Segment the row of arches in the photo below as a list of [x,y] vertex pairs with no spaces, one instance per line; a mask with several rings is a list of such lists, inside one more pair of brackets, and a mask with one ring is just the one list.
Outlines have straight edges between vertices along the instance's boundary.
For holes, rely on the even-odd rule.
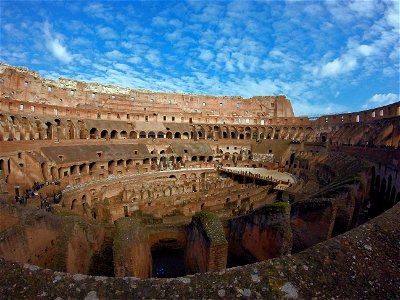
[[[166,174],[164,179],[160,181],[157,181],[157,184],[139,184],[125,183],[125,186],[120,186],[120,194],[124,202],[138,201],[162,197],[167,197],[184,193],[189,193],[198,191],[201,187],[200,182],[206,178],[204,170],[203,172],[197,172],[178,174],[175,173],[170,175]],[[73,195],[64,194],[63,205],[70,208],[71,210],[78,209],[81,204],[84,208],[84,204],[91,206],[103,203],[108,197],[109,191],[114,190],[115,186],[111,185],[109,186],[98,186],[89,190],[83,189],[80,193],[72,192]],[[217,182],[221,181],[219,184],[212,186],[215,187],[221,187],[222,181],[218,178]]]
[[72,139],[160,139],[164,138],[171,139],[237,139],[248,140],[252,139],[256,140],[265,139],[294,139],[312,141],[315,133],[313,127],[291,126],[249,126],[233,125],[229,126],[200,124],[196,125],[189,125],[187,130],[175,131],[168,130],[162,131],[128,129],[128,123],[121,121],[121,125],[127,127],[124,129],[119,129],[92,127],[87,126],[90,123],[83,120],[55,119],[41,120],[36,118],[34,119],[18,115],[6,115],[0,114],[0,141],[7,141],[19,140]]
[[[212,163],[215,158],[211,155],[192,155],[183,157],[172,154],[166,154],[164,153],[159,156],[150,157],[141,159],[135,158],[112,160],[106,162],[96,161],[79,164],[72,164],[69,166],[49,166],[46,162],[41,163],[41,169],[44,180],[49,181],[59,180],[68,177],[81,177],[83,178],[88,175],[97,175],[100,173],[108,176],[109,174],[122,175],[131,172],[140,172],[144,170],[155,170],[178,169],[185,163],[197,162],[204,163]],[[5,168],[5,164],[4,160],[0,160],[1,168]],[[91,176],[88,180],[94,179]]]
[[365,124],[355,124],[351,125],[335,126],[326,131],[329,136],[329,140],[331,144],[343,145],[350,145],[367,146],[371,147],[376,146],[388,146],[396,148],[400,148],[400,126],[399,121],[393,120],[381,120]]
[[369,197],[369,201],[367,205],[368,212],[370,217],[374,217],[380,214],[394,205],[400,201],[400,191],[398,183],[396,184],[397,180],[398,180],[397,176],[391,173],[385,174],[376,169],[374,165],[371,169],[371,180]]

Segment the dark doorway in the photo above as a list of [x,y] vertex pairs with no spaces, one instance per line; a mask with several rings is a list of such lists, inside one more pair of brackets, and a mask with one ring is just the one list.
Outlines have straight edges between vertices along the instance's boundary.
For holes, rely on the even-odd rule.
[[185,270],[184,257],[184,249],[180,248],[180,247],[175,239],[165,239],[159,241],[152,249],[152,277],[163,278],[169,278],[185,276],[186,274]]

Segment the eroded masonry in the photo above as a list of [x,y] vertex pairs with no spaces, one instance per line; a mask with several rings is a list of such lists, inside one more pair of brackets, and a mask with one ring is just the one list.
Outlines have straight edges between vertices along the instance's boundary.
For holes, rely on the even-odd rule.
[[0,231],[0,257],[62,272],[121,277],[132,276],[143,279],[153,277],[175,277],[204,272],[219,271],[296,253],[348,231],[388,210],[400,201],[400,103],[360,112],[325,116],[315,119],[294,116],[290,101],[284,96],[257,96],[249,99],[155,92],[82,82],[69,79],[49,80],[27,69],[0,64]]

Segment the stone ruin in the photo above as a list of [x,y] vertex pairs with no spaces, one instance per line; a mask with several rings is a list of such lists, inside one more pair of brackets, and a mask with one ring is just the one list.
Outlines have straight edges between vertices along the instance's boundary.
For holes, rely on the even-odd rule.
[[69,79],[49,80],[30,70],[0,64],[0,294],[7,298],[85,298],[89,299],[128,298],[178,298],[201,299],[264,298],[323,299],[327,298],[368,299],[380,297],[391,299],[399,298],[400,274],[400,227],[398,220],[400,209],[400,103],[359,112],[325,116],[315,119],[294,116],[290,102],[285,96],[227,97],[153,92],[82,82]]

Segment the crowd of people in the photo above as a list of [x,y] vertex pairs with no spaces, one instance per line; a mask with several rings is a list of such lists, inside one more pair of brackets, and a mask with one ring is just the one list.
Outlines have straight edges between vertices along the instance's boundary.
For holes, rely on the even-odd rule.
[[24,195],[20,196],[15,195],[15,201],[21,205],[27,205],[28,200],[36,198],[34,197],[39,197],[40,201],[40,208],[50,212],[53,210],[51,204],[58,204],[61,200],[62,196],[62,192],[56,192],[58,193],[53,192],[53,195],[49,197],[43,197],[39,190],[46,186],[54,184],[59,185],[59,181],[55,181],[51,182],[47,182],[43,183],[34,182],[32,188],[29,188],[25,190]]

